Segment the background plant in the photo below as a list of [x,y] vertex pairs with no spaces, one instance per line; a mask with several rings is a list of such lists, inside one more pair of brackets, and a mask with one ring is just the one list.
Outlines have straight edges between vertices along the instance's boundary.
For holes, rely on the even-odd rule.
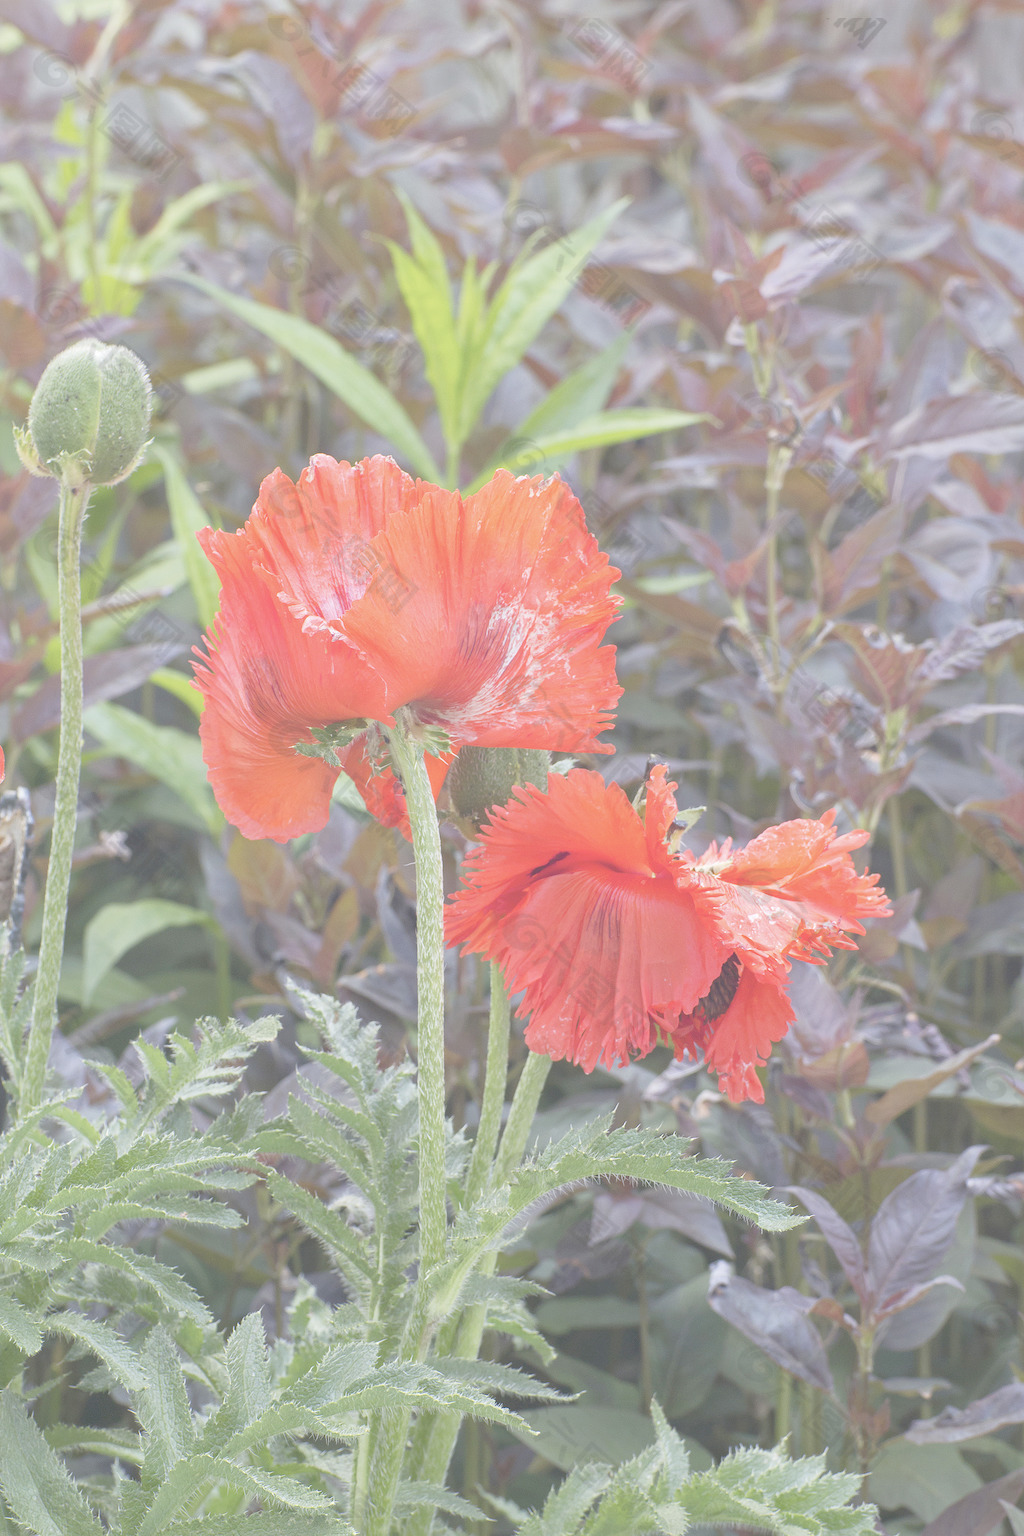
[[[612,1187],[567,1196],[519,1238],[503,1269],[555,1293],[532,1303],[536,1325],[559,1347],[547,1379],[587,1399],[523,1410],[539,1440],[496,1426],[469,1430],[455,1466],[460,1487],[534,1505],[580,1456],[642,1453],[655,1398],[699,1461],[739,1443],[791,1445],[868,1477],[890,1532],[996,1527],[1024,1483],[1014,1397],[938,1428],[939,1404],[961,1409],[1014,1386],[1019,1362],[1021,931],[1021,344],[1019,16],[995,4],[904,12],[857,34],[827,8],[644,8],[606,21],[546,9],[367,12],[352,22],[315,8],[169,6],[49,17],[8,0],[3,34],[3,412],[19,424],[47,358],[81,333],[129,343],[150,361],[162,409],[151,459],[125,484],[94,495],[85,534],[87,746],[63,998],[62,1071],[84,1100],[105,1092],[82,1050],[114,1066],[143,1027],[153,1047],[193,1016],[283,1017],[282,1031],[250,1060],[245,1083],[284,1099],[314,1034],[286,990],[291,976],[357,1004],[397,1062],[414,1012],[409,848],[340,802],[326,831],[289,847],[247,843],[225,830],[204,780],[185,656],[217,600],[189,534],[207,521],[238,522],[272,464],[295,474],[316,449],[351,458],[381,448],[417,472],[415,441],[465,486],[501,457],[522,470],[561,464],[623,576],[617,756],[592,762],[633,790],[650,751],[669,758],[684,803],[709,806],[699,835],[734,835],[835,802],[874,833],[872,863],[901,902],[855,954],[794,986],[801,1018],[772,1073],[765,1111],[718,1103],[706,1078],[654,1060],[615,1078],[552,1071],[543,1134],[605,1114],[677,1130],[772,1184],[810,1189],[850,1226],[867,1256],[903,1232],[893,1192],[985,1143],[970,1174],[952,1176],[921,1241],[921,1282],[952,1276],[874,1332],[867,1372],[863,1301],[824,1225],[760,1240],[677,1198]],[[3,739],[10,783],[28,785],[39,829],[29,873],[25,942],[36,947],[57,726],[52,490],[21,475],[0,431]],[[269,1201],[242,1191],[245,1228],[144,1228],[226,1327],[260,1307],[272,1342],[303,1280],[327,1288],[322,1256]],[[489,263],[492,300],[525,243],[519,272],[549,249],[553,306],[463,435],[451,380],[470,378]],[[482,1086],[486,975],[450,961],[449,1110],[473,1123]],[[767,1296],[756,1339],[710,1308],[707,1271],[720,1258]],[[551,443],[613,409],[708,417],[659,435]],[[624,196],[630,199],[579,270],[558,247]],[[388,390],[416,435],[331,348],[316,356],[294,321],[308,320]],[[87,1427],[99,1405],[69,1384],[71,1409]],[[455,829],[445,835],[450,878],[462,847]]]

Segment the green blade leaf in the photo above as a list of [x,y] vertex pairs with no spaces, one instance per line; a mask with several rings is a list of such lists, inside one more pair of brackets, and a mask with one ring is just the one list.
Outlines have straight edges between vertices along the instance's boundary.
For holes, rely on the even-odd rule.
[[459,446],[456,437],[459,415],[461,359],[446,263],[442,248],[407,196],[399,190],[398,195],[404,210],[413,251],[412,256],[394,242],[387,240],[397,281],[424,356],[426,374],[434,393],[446,442],[451,450]]
[[605,350],[591,358],[560,381],[516,428],[514,435],[518,440],[526,440],[575,427],[602,410],[612,389],[631,337],[629,330],[624,330]]
[[587,257],[629,201],[621,198],[578,230],[559,239],[538,252],[513,263],[478,332],[462,390],[459,441],[465,440],[498,382],[521,360],[522,356],[572,288]]
[[111,903],[95,915],[86,926],[83,949],[84,968],[83,1001],[89,1002],[97,986],[104,976],[128,950],[144,940],[169,928],[194,925],[213,927],[213,919],[201,909],[158,898],[152,898],[132,903]]
[[497,468],[506,467],[520,474],[533,474],[550,472],[576,452],[589,448],[636,440],[713,419],[706,415],[653,407],[601,412],[576,425],[533,437],[517,436],[510,439],[468,490],[477,490],[489,480]]
[[305,319],[229,292],[194,275],[179,274],[180,280],[192,284],[291,355],[317,377],[360,420],[389,439],[418,475],[439,484],[441,474],[426,444],[402,405],[371,371],[355,360],[332,336]]
[[163,468],[168,503],[174,535],[181,549],[187,577],[201,627],[207,629],[212,623],[219,605],[220,585],[216,572],[197,541],[196,535],[199,530],[210,525],[211,521],[195,494],[179,460],[166,446],[157,441],[154,445],[154,451]]
[[38,1536],[103,1536],[103,1528],[72,1481],[55,1451],[51,1448],[17,1396],[7,1388],[0,1392],[0,1487],[15,1518]]
[[173,790],[195,814],[201,826],[216,836],[225,823],[210,788],[198,738],[174,727],[157,726],[123,706],[109,703],[97,703],[86,710],[84,718],[86,731],[102,744],[109,754],[124,758]]

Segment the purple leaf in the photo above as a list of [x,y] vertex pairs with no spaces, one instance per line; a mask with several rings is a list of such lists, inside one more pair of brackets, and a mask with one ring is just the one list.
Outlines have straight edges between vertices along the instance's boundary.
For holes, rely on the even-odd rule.
[[906,1438],[914,1444],[951,1443],[994,1433],[1006,1425],[1024,1423],[1024,1382],[1013,1382],[975,1401],[963,1410],[948,1406],[935,1418],[914,1421],[905,1432]]
[[[166,666],[170,657],[186,649],[186,638],[180,640],[130,646],[85,657],[83,666],[84,680],[84,706],[114,699],[140,686],[160,667]],[[20,740],[56,727],[60,717],[60,674],[54,674],[43,682],[37,691],[19,710],[11,722],[12,734]]]
[[937,1287],[949,1286],[963,1292],[964,1288],[963,1284],[953,1276],[941,1275],[919,1285],[912,1286],[890,1298],[883,1308],[876,1310],[874,1314],[877,1319],[890,1317],[911,1307],[930,1293]]
[[883,446],[884,457],[899,459],[915,454],[944,460],[959,452],[975,452],[993,454],[1013,452],[1024,446],[1024,398],[1009,394],[979,392],[968,395],[937,398],[925,402],[895,424],[891,429]]
[[733,1275],[731,1265],[721,1261],[713,1265],[709,1273],[708,1301],[714,1311],[732,1325],[771,1359],[789,1373],[826,1392],[835,1392],[826,1352],[820,1335],[807,1314],[817,1305],[817,1298],[805,1296],[789,1286],[768,1290]]
[[852,1229],[824,1197],[801,1186],[789,1186],[787,1192],[796,1195],[814,1218],[837,1258],[849,1282],[862,1302],[866,1304],[868,1299],[868,1288],[863,1255],[858,1239]]
[[881,1204],[872,1223],[868,1251],[868,1282],[874,1297],[874,1305],[881,1311],[902,1292],[933,1279],[933,1271],[953,1241],[957,1220],[967,1197],[966,1181],[983,1148],[977,1146],[968,1149],[946,1170],[922,1170],[905,1179]]
[[1024,714],[1024,705],[1015,704],[983,703],[962,706],[943,711],[924,720],[907,733],[907,741],[911,744],[917,744],[939,729],[950,725],[969,724],[993,714],[1007,714],[1020,715]]
[[920,1536],[989,1536],[1003,1519],[1002,1499],[1016,1501],[1024,1487],[1024,1470],[1019,1469],[957,1500],[925,1527]]

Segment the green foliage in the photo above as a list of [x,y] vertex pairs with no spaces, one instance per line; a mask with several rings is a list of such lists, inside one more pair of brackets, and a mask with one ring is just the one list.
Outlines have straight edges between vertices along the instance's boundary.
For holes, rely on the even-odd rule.
[[332,336],[299,316],[289,315],[270,306],[233,294],[196,276],[182,276],[187,280],[304,365],[362,422],[387,436],[397,451],[417,474],[436,483],[442,478],[429,449],[406,411],[377,377],[354,358]]
[[827,1473],[823,1457],[793,1460],[780,1448],[773,1450],[750,1449],[735,1452],[707,1472],[691,1472],[685,1446],[654,1401],[652,1408],[657,1444],[614,1469],[594,1461],[574,1469],[548,1497],[540,1511],[526,1516],[501,1500],[487,1501],[517,1519],[517,1536],[663,1536],[684,1536],[692,1525],[736,1527],[783,1536],[874,1536],[876,1512],[872,1505],[850,1506],[861,1482],[855,1475]]

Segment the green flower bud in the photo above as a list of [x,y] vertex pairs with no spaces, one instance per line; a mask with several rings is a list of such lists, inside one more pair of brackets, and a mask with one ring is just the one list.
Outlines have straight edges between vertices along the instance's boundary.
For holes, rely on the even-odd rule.
[[467,746],[460,749],[445,781],[455,810],[478,830],[491,807],[507,804],[516,785],[531,784],[546,790],[550,768],[550,753],[543,750],[486,748]]
[[127,348],[87,338],[73,344],[50,361],[37,386],[29,409],[27,429],[15,429],[16,446],[23,463],[34,474],[60,479],[74,490],[87,482],[100,486],[118,483],[137,466],[147,445],[151,408],[151,385],[143,360]]

